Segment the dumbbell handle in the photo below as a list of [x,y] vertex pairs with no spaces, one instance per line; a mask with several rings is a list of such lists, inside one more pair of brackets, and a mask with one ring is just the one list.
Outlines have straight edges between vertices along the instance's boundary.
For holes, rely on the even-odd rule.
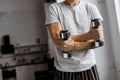
[[94,28],[98,28],[101,24],[101,20],[99,19],[94,19],[90,22],[92,22],[92,27]]
[[64,40],[68,40],[69,36],[69,34],[68,30],[64,30],[60,31],[60,38]]

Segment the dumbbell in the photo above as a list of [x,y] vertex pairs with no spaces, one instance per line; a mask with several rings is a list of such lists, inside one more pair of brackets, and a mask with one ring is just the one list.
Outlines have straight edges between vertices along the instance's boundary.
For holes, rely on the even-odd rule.
[[[67,41],[70,35],[69,31],[67,30],[63,30],[61,31],[60,32],[60,38],[64,40],[65,41],[66,39]],[[62,51],[63,57],[66,58],[70,58],[71,57],[71,53],[70,52]]]
[[[90,22],[92,23],[92,28],[99,28],[97,27],[101,26],[101,20],[99,19],[94,19]],[[100,40],[95,40],[97,41],[93,42],[93,45],[96,47],[100,47],[104,45],[104,41]]]

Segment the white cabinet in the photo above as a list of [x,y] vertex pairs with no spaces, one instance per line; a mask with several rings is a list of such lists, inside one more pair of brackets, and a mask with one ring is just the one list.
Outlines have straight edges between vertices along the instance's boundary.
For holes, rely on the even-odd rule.
[[3,80],[2,77],[3,79],[2,74],[2,69],[0,69],[0,80]]
[[35,80],[33,68],[33,66],[31,65],[27,66],[22,66],[16,67],[16,72],[17,80]]
[[43,71],[48,69],[46,64],[38,64],[34,65],[20,66],[16,67],[16,70],[17,80],[35,80],[35,72],[38,71]]

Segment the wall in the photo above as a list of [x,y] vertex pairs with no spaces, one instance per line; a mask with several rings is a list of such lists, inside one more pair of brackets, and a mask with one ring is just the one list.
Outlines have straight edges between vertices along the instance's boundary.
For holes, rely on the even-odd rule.
[[40,38],[41,43],[45,43],[47,42],[47,38],[46,29],[44,25],[45,16],[44,11],[44,3],[43,5],[44,1],[42,0],[0,0],[0,44],[2,44],[2,41],[1,40],[4,35],[9,34],[11,38],[11,43],[15,45],[16,46],[30,45],[34,45],[37,44],[37,40],[39,40]]
[[[119,55],[120,51],[120,42],[119,44],[120,38],[120,30],[119,32],[120,28],[119,30],[120,26],[120,23],[118,22],[120,19],[118,11],[120,10],[116,11],[118,9],[119,9],[120,4],[119,0],[106,0],[106,4],[107,10],[108,14],[107,12],[108,16],[109,26],[110,27],[111,35],[112,44],[114,53],[115,63],[117,71],[117,73],[119,80],[120,80],[120,61],[119,63],[120,57],[119,59],[120,53]],[[119,8],[116,8],[117,7]]]
[[97,55],[96,54],[97,58],[97,62],[99,62],[97,64],[98,66],[101,79],[102,80],[117,80],[117,77],[115,64],[114,59],[113,48],[111,42],[112,44],[111,37],[109,23],[107,14],[107,10],[106,5],[104,0],[98,0],[95,2],[96,1],[92,1],[98,6],[99,12],[100,10],[102,17],[103,15],[104,20],[103,23],[105,40],[105,46],[99,49],[100,48],[96,49]]
[[100,76],[101,80],[117,80],[116,65],[115,67],[114,55],[112,42],[111,37],[112,39],[111,34],[111,32],[109,24],[109,16],[107,14],[107,10],[105,0],[88,0],[91,2],[95,4],[98,8],[104,20],[103,21],[104,32],[105,40],[105,46],[101,48],[99,48],[95,50],[97,54],[96,55],[97,62],[98,68],[98,69]]
[[[109,19],[107,15],[107,10],[106,5],[104,0],[84,0],[82,1],[87,1],[95,4],[98,8],[101,14],[104,19],[103,23],[104,29],[105,42],[105,46],[101,47],[102,48],[95,49],[97,62],[98,70],[100,75],[100,79],[103,80],[117,80],[117,76],[115,64],[114,57],[113,49],[112,44],[111,38],[112,38],[110,33],[111,33],[110,27],[109,25],[109,21],[108,21]],[[57,0],[57,2],[60,2],[60,0]]]

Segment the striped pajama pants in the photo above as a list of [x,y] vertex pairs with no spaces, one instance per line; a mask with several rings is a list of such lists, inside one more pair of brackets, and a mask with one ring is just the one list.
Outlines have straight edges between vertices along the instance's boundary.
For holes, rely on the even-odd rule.
[[99,76],[97,70],[96,65],[92,67],[91,68],[91,69],[85,71],[79,72],[64,72],[56,70],[55,70],[53,79],[51,80],[99,80]]

